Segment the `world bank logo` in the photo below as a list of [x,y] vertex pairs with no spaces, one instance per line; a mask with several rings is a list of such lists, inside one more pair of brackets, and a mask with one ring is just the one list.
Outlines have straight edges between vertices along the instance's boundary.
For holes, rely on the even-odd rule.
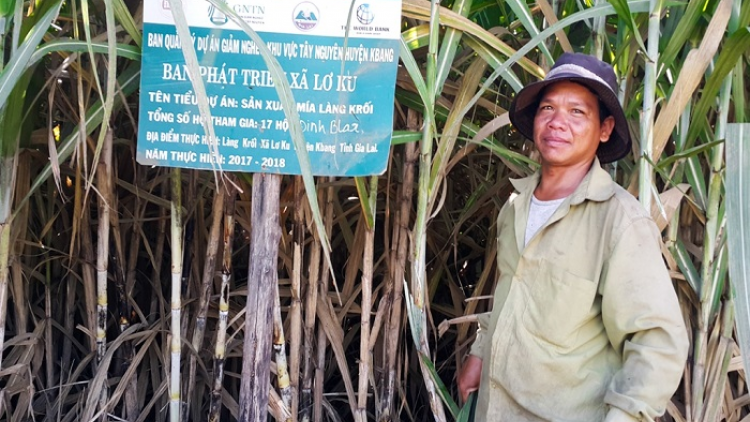
[[228,21],[227,15],[213,5],[211,5],[208,11],[211,22],[216,25],[219,26],[226,24]]
[[307,31],[313,29],[318,24],[319,16],[319,10],[312,2],[303,2],[296,6],[293,11],[293,22],[297,28],[303,31]]
[[369,4],[365,3],[358,7],[356,12],[356,16],[359,22],[364,25],[368,25],[372,23],[375,17],[373,12]]

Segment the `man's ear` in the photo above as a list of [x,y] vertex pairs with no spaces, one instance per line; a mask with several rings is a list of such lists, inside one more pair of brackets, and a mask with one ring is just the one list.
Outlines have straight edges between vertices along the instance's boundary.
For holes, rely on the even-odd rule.
[[600,142],[604,143],[608,141],[610,137],[615,125],[615,121],[613,116],[607,116],[603,121],[600,126]]

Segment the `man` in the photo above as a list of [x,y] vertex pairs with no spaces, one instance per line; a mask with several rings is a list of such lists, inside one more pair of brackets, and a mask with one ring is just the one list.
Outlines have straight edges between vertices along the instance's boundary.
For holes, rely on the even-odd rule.
[[512,123],[525,136],[533,140],[541,156],[541,169],[532,177],[512,181],[519,195],[505,205],[498,216],[498,280],[491,314],[481,316],[477,338],[457,382],[464,401],[470,392],[478,390],[476,422],[572,421],[650,421],[663,414],[680,381],[687,355],[688,339],[677,298],[660,253],[660,232],[640,204],[626,191],[616,184],[599,164],[615,161],[629,153],[631,143],[626,118],[616,95],[617,85],[613,68],[589,55],[564,53],[543,80],[526,86],[514,99],[509,112]]

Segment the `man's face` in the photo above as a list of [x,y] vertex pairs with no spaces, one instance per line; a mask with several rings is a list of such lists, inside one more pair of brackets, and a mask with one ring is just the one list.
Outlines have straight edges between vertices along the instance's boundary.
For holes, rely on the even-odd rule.
[[600,142],[607,142],[614,127],[614,118],[609,116],[600,122],[598,97],[583,85],[567,81],[562,81],[545,88],[534,119],[534,141],[542,157],[542,165],[549,167],[573,167],[590,165],[594,158]]

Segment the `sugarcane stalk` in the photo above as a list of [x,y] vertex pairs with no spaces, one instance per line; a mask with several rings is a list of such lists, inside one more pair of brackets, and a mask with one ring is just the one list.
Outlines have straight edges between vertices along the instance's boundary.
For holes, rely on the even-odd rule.
[[[75,155],[75,166],[76,176],[74,180],[75,186],[75,207],[81,210],[82,218],[80,222],[81,250],[84,258],[80,265],[83,281],[87,327],[92,333],[96,332],[98,314],[97,310],[98,304],[96,289],[95,269],[90,265],[95,261],[90,228],[90,213],[82,183],[88,177],[82,172],[87,171],[86,148],[77,148]],[[83,72],[75,72],[77,107],[79,119],[78,129],[80,141],[86,140],[86,127],[85,120],[86,114],[83,84]],[[73,39],[80,40],[80,33],[79,24],[72,25]],[[90,347],[92,352],[97,349],[96,337],[89,336]],[[71,3],[72,16],[78,16],[78,6],[75,1]]]
[[366,229],[361,283],[362,287],[361,308],[360,351],[357,415],[354,419],[363,422],[367,422],[367,403],[371,365],[370,322],[370,317],[372,306],[372,285],[375,225],[374,227],[377,193],[377,176],[372,176],[370,186],[370,197],[362,199],[369,201],[373,214],[371,219],[373,226]]
[[[701,300],[702,304],[701,311],[701,321],[708,322],[714,317],[713,304],[716,298],[721,292],[717,291],[717,286],[714,282],[716,278],[711,276],[717,269],[716,257],[720,228],[723,221],[719,219],[719,210],[721,203],[721,196],[723,189],[722,172],[724,164],[724,143],[719,143],[710,151],[710,178],[709,199],[707,211],[706,234],[704,241],[704,257],[702,270],[704,283],[701,292]],[[731,72],[725,79],[719,95],[720,108],[716,126],[715,139],[725,139],[731,97],[732,75]]]
[[647,51],[644,56],[645,62],[643,88],[643,102],[640,131],[641,139],[641,153],[639,171],[639,200],[646,210],[651,210],[653,183],[653,170],[650,163],[653,149],[653,129],[655,113],[657,74],[657,68],[659,57],[659,36],[662,7],[662,0],[650,0],[650,7],[648,29]]
[[[403,284],[407,263],[409,236],[408,225],[412,204],[415,168],[419,155],[415,143],[409,143],[405,145],[403,174],[403,180],[399,202],[399,211],[394,222],[393,234],[394,250],[391,256],[392,261],[390,279],[386,288],[392,292],[383,293],[389,302],[390,312],[386,311],[387,318],[385,324],[383,349],[385,358],[385,380],[381,385],[381,402],[379,406],[379,420],[388,420],[393,418],[396,413],[395,402],[399,341],[402,330]],[[412,128],[418,128],[417,116],[415,110],[409,110],[407,117],[407,125]]]
[[[68,277],[65,286],[65,297],[63,322],[63,326],[66,332],[73,332],[75,328],[77,305],[79,298],[76,293],[77,289],[77,283],[74,277]],[[69,368],[70,366],[72,350],[72,339],[67,338],[67,335],[63,343],[63,348],[59,364],[61,368]]]
[[[9,268],[12,244],[11,239],[12,217],[11,213],[17,173],[17,167],[20,137],[17,129],[5,128],[11,111],[18,112],[10,107],[17,107],[17,103],[0,105],[0,122],[3,126],[3,130],[0,134],[0,355],[3,350],[5,337],[5,325],[7,314]],[[14,36],[11,48],[14,53],[20,41],[15,35],[20,30],[22,18],[21,10],[23,5],[15,4],[15,15]],[[4,57],[0,59],[0,64],[5,64]],[[2,369],[2,356],[0,356],[0,369]],[[10,8],[6,12],[10,13]]]
[[[12,241],[13,245],[12,256],[20,256],[24,255],[27,243],[28,233],[29,209],[28,204],[21,204],[22,200],[29,192],[31,179],[30,171],[31,163],[31,154],[20,152],[17,158],[15,182],[14,187],[15,206],[16,208],[13,229],[14,237]],[[28,332],[28,295],[29,283],[23,278],[23,265],[18,258],[9,263],[11,274],[12,289],[15,307],[17,335]],[[65,345],[70,350],[70,341],[66,341]]]
[[[316,386],[313,396],[313,414],[322,419],[324,401],[323,392],[323,387],[325,383],[325,377],[326,361],[328,345],[328,339],[324,328],[319,325],[317,331],[317,342],[316,340],[317,351],[314,381]],[[333,223],[333,219],[335,191],[333,187],[334,177],[328,179],[329,185],[325,197],[325,214],[324,221],[326,234],[330,237]],[[330,279],[330,273],[325,262],[321,272],[320,291],[324,292],[328,292]]]
[[[9,270],[9,260],[11,244],[10,240],[11,228],[10,219],[6,219],[4,222],[0,223],[0,350],[2,350],[4,343],[5,326],[7,311],[7,298]],[[2,356],[0,356],[0,369],[2,369]]]
[[277,266],[279,242],[281,235],[281,229],[279,225],[279,206],[281,175],[257,173],[253,175],[251,222],[250,265],[248,276],[248,294],[246,306],[242,372],[239,402],[240,406],[239,422],[265,422],[268,414],[270,365],[271,355],[273,293],[278,282]]
[[[127,328],[132,323],[133,309],[127,299],[132,296],[133,288],[136,278],[136,273],[143,232],[141,227],[133,226],[131,234],[130,247],[128,253],[128,260],[125,269],[124,287],[125,297],[121,298],[121,315],[127,317]],[[140,411],[142,400],[137,399],[139,395],[138,384],[138,374],[136,371],[130,379],[128,388],[125,393],[125,408],[129,410],[125,417],[129,420],[136,418]],[[135,199],[135,211],[133,214],[136,221],[143,221],[147,206],[147,203],[137,196]],[[128,341],[123,346],[125,349],[125,363],[130,364],[134,358],[134,350],[132,341]],[[123,369],[127,370],[123,364]]]
[[[9,266],[11,247],[11,225],[12,221],[11,214],[11,208],[16,172],[17,153],[13,153],[8,156],[0,157],[0,351],[3,350],[4,342],[5,324],[7,313],[7,298],[9,275]],[[0,369],[2,369],[2,356],[0,356]]]
[[[105,142],[99,160],[96,180],[97,184],[98,224],[96,268],[97,290],[97,330],[96,334],[97,344],[97,366],[101,364],[106,352],[107,346],[106,331],[108,308],[107,286],[108,282],[108,267],[110,251],[110,212],[111,206],[108,194],[111,190],[111,181],[109,173],[110,167],[106,164],[111,161],[112,148],[110,143]],[[100,409],[104,411],[108,396],[108,390],[105,384],[99,395]],[[106,371],[106,368],[98,368],[99,371]]]
[[[694,343],[694,364],[692,377],[693,397],[692,409],[693,415],[698,416],[704,414],[704,405],[706,382],[706,368],[708,341],[707,331],[715,315],[713,302],[720,293],[717,278],[712,276],[714,272],[719,270],[719,264],[717,258],[718,237],[720,232],[720,224],[724,224],[719,218],[719,211],[722,200],[721,196],[723,189],[722,173],[724,161],[724,143],[719,143],[710,152],[710,169],[703,248],[703,258],[701,271],[700,310],[698,321],[698,331],[695,336]],[[732,72],[725,79],[719,95],[719,111],[715,131],[715,139],[725,139],[725,134],[731,96]]]
[[[119,220],[117,198],[114,193],[115,177],[112,164],[113,160],[113,131],[108,129],[104,139],[96,176],[107,178],[106,191],[99,191],[109,209],[115,211],[109,213],[109,217],[111,246],[114,246],[114,253],[109,254],[108,272],[113,274],[117,296],[117,309],[119,332],[121,334],[128,330],[131,324],[131,308],[128,298],[125,275],[124,252]],[[122,418],[127,419],[133,419],[138,413],[138,405],[136,396],[137,388],[137,374],[129,379],[130,387],[125,390],[125,398],[122,409]],[[122,364],[116,370],[116,376],[122,376],[125,372],[127,363],[132,361],[134,356],[133,343],[125,340],[118,350]]]
[[216,264],[216,260],[221,234],[221,224],[224,217],[224,210],[226,191],[222,186],[216,186],[212,207],[212,219],[207,246],[201,285],[199,293],[197,314],[192,339],[192,345],[194,353],[190,353],[188,379],[186,395],[186,410],[182,419],[187,422],[190,411],[190,404],[194,386],[197,367],[197,361],[202,347],[205,334],[207,317]]
[[324,328],[319,325],[317,329],[316,354],[316,367],[314,377],[314,382],[315,388],[313,392],[313,415],[315,415],[315,422],[321,421],[323,417],[325,374],[328,346],[328,338]]
[[[153,268],[151,274],[151,280],[162,280],[162,265],[165,253],[165,245],[168,239],[167,228],[169,210],[164,206],[159,206],[158,211],[155,232],[155,240],[156,244],[154,248]],[[148,318],[149,324],[157,323],[157,318],[161,321],[166,321],[166,305],[167,301],[160,288],[156,288],[150,300]],[[153,398],[150,404],[146,408],[153,405],[160,409],[168,408],[170,399],[169,395],[164,393],[168,391],[169,381],[168,376],[163,379],[152,371],[150,375],[153,385],[161,384],[160,393]],[[169,197],[171,189],[171,179],[167,176],[159,184],[157,191],[162,197]],[[165,328],[161,333],[160,344],[167,345],[170,340],[170,334]],[[166,421],[165,412],[159,412],[156,422]],[[164,168],[160,171],[169,174],[170,169]],[[164,347],[164,356],[167,352],[166,347]],[[170,358],[166,355],[165,362]]]
[[291,280],[291,300],[289,312],[290,324],[290,354],[289,358],[290,378],[290,385],[293,390],[291,408],[292,419],[297,420],[299,413],[300,362],[302,338],[302,331],[301,286],[305,237],[304,212],[304,186],[301,176],[296,176],[294,181],[293,250],[293,270]]
[[[53,318],[52,302],[53,292],[51,284],[51,270],[49,260],[45,265],[45,279],[44,288],[45,294],[44,311],[45,315],[44,332],[45,330],[44,347],[46,356],[52,356],[54,348],[52,343],[53,341],[53,326],[52,322]],[[51,359],[45,361],[45,375],[47,382],[47,388],[52,388],[55,384],[55,366]],[[52,409],[47,403],[47,413],[52,414]]]
[[[293,392],[290,384],[290,380],[287,363],[283,322],[281,310],[279,291],[277,283],[276,292],[274,299],[273,330],[273,344],[276,366],[277,380],[283,405],[287,408],[285,414],[290,414],[291,404]],[[288,419],[280,422],[291,422],[291,417]]]
[[180,389],[181,375],[180,371],[181,355],[181,290],[183,255],[182,201],[181,174],[181,168],[172,168],[171,201],[170,207],[171,213],[171,296],[171,309],[170,376],[169,390],[170,398],[170,422],[177,422],[181,420],[181,394]]
[[236,200],[236,191],[230,186],[225,198],[223,232],[222,274],[221,279],[219,302],[219,321],[216,342],[214,350],[213,371],[213,381],[208,418],[209,422],[219,422],[222,403],[223,377],[226,352],[226,339],[229,310],[229,285],[232,274],[232,259],[234,231],[235,224],[234,219]]
[[[430,356],[429,344],[427,335],[426,312],[427,291],[426,272],[426,234],[428,221],[430,190],[430,184],[435,117],[434,112],[434,100],[436,93],[430,92],[431,104],[425,104],[425,109],[422,136],[420,144],[420,169],[416,219],[413,231],[411,259],[412,259],[411,280],[411,291],[415,314],[410,314],[410,320],[414,334],[414,339],[417,350],[422,356]],[[426,83],[429,90],[435,88],[438,37],[439,33],[438,28],[440,4],[438,0],[432,0],[430,40],[427,57],[427,74]],[[425,366],[422,359],[418,359],[433,415],[438,422],[442,422],[446,420],[442,403],[437,393],[435,384],[431,377],[430,372]]]
[[698,420],[707,422],[712,421],[718,421],[722,419],[722,404],[725,398],[724,392],[725,388],[728,383],[726,379],[728,367],[733,354],[733,343],[732,334],[734,326],[734,305],[731,299],[723,302],[721,321],[717,321],[716,324],[720,324],[720,330],[718,343],[714,349],[711,361],[710,371],[706,381],[708,395],[706,398],[706,403]]
[[303,345],[302,368],[303,372],[301,388],[300,403],[300,414],[299,419],[304,422],[309,422],[311,417],[314,372],[314,335],[315,324],[317,317],[317,302],[321,262],[321,247],[319,242],[314,242],[311,246],[308,277],[308,285],[306,291],[305,298],[303,336]]
[[[95,256],[90,223],[90,213],[88,205],[81,208],[83,215],[81,221],[80,234],[81,252],[82,256],[80,267],[83,284],[85,305],[87,321],[86,326],[91,333],[96,333],[98,324],[98,307],[97,284],[95,268]],[[96,336],[89,336],[89,343],[90,351],[98,354],[98,346]],[[81,178],[76,179],[76,189],[81,189],[82,193]]]

